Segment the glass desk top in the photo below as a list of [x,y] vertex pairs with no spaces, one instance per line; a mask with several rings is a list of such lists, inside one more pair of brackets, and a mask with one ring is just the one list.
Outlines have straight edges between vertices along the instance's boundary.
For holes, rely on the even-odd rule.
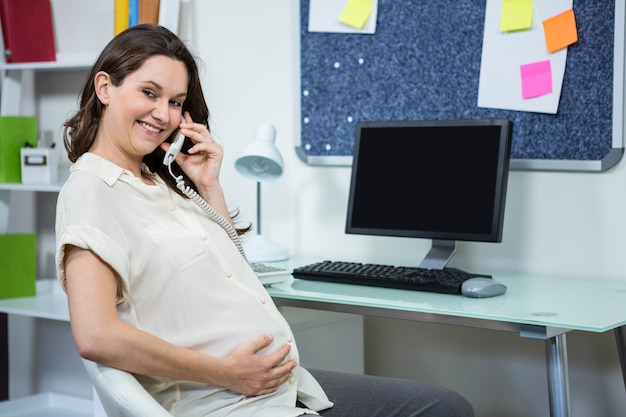
[[[463,318],[499,322],[507,329],[506,323],[518,325],[530,325],[561,329],[603,332],[626,324],[626,280],[605,280],[597,278],[575,278],[519,274],[493,274],[494,278],[508,287],[506,294],[491,298],[475,299],[457,295],[453,295],[301,280],[290,277],[288,281],[267,287],[268,291],[278,304],[290,305],[314,308],[409,319],[420,320],[419,314],[424,314],[423,321],[446,322],[449,316],[451,325]],[[478,327],[498,328],[486,325]]]

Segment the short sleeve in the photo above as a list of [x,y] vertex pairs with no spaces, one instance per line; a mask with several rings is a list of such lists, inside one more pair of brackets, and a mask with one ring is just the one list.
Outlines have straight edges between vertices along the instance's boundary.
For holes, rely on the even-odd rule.
[[76,198],[72,198],[72,194],[76,194],[75,189],[69,192],[64,188],[60,193],[57,203],[56,218],[56,246],[55,263],[58,280],[64,290],[66,290],[66,274],[64,262],[67,245],[71,245],[84,249],[90,250],[104,261],[117,273],[118,287],[117,304],[121,303],[126,297],[126,290],[128,286],[127,278],[129,274],[129,263],[127,253],[116,240],[103,230],[102,225],[108,222],[100,220],[95,227],[88,219],[96,213],[101,212],[103,205],[94,200],[84,199],[80,202]]

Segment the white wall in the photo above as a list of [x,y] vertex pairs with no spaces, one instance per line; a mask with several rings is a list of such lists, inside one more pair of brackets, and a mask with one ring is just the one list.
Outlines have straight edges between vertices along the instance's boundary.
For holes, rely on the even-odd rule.
[[[214,132],[223,143],[226,154],[221,178],[231,205],[241,210],[241,219],[255,221],[255,185],[237,174],[233,168],[235,156],[251,138],[256,125],[263,120],[273,122],[277,129],[277,143],[285,159],[285,175],[276,181],[263,186],[263,231],[277,242],[288,247],[292,254],[342,260],[362,260],[409,265],[417,263],[429,247],[428,241],[395,238],[346,236],[343,232],[349,181],[349,167],[310,167],[300,162],[294,151],[294,141],[299,131],[299,101],[298,0],[183,0],[181,33],[204,61],[204,86],[209,102]],[[603,277],[625,279],[626,263],[623,240],[626,235],[626,171],[623,162],[608,173],[511,172],[507,201],[504,238],[501,244],[460,244],[452,264],[467,270],[541,272],[568,276]],[[383,319],[367,318],[366,323],[366,372],[376,374],[400,376],[449,386],[464,394],[474,403],[479,417],[549,416],[543,342],[535,340],[522,339],[514,334]],[[613,334],[568,334],[573,416],[620,417],[626,408],[626,403]]]

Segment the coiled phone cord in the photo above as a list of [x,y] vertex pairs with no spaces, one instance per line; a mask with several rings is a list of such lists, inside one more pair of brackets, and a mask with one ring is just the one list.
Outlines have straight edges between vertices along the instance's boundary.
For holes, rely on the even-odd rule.
[[177,188],[193,201],[213,220],[226,231],[228,235],[246,261],[248,260],[238,235],[234,228],[223,216],[214,209],[194,190],[190,186],[185,185],[184,180],[182,175],[176,176],[172,173],[171,162],[168,166],[169,173],[176,181]]

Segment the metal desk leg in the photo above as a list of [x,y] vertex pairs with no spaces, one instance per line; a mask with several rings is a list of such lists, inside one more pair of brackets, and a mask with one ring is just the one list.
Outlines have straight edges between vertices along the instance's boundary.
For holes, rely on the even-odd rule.
[[569,389],[568,364],[567,359],[566,334],[564,333],[546,339],[546,359],[548,375],[548,383],[550,410],[550,417],[569,417],[571,412]]
[[614,330],[619,358],[625,387],[626,389],[626,329],[625,331],[626,326],[622,326],[615,329]]

